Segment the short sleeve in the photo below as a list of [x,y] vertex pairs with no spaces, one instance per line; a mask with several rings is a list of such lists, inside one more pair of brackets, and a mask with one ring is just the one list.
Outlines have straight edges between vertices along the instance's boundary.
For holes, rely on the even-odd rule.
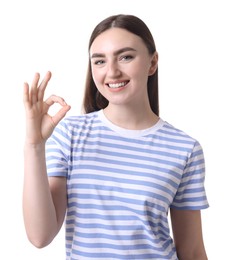
[[68,173],[68,163],[70,156],[69,157],[70,151],[70,137],[68,131],[67,126],[64,121],[58,124],[54,130],[50,138],[49,137],[46,143],[46,158],[47,174],[49,177],[54,176],[67,177]]
[[201,145],[196,140],[191,152],[189,155],[188,160],[184,169],[179,187],[170,208],[188,210],[199,210],[204,209],[209,207],[205,189],[205,165],[204,154]]

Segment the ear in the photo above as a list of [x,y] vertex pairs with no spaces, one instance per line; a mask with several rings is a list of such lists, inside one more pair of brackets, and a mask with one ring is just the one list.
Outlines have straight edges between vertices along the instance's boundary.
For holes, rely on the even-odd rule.
[[153,75],[156,71],[158,66],[158,54],[156,51],[152,56],[150,69],[149,70],[149,76]]

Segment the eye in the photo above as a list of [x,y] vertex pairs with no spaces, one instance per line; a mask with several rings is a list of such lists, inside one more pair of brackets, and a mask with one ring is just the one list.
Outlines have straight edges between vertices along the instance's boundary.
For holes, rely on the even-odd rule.
[[101,65],[105,63],[105,61],[103,60],[96,60],[92,63],[95,65]]
[[123,55],[125,56],[121,56],[120,59],[120,60],[124,61],[128,61],[133,59],[133,56],[131,55]]

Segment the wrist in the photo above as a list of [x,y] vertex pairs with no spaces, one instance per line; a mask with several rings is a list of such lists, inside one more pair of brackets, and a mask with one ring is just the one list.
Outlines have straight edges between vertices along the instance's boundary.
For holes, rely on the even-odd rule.
[[45,149],[45,142],[37,143],[32,143],[28,141],[25,141],[24,146],[24,151],[32,150],[37,151],[44,151]]

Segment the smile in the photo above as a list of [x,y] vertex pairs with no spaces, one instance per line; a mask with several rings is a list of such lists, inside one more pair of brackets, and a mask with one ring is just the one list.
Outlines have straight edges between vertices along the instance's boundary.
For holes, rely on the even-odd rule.
[[129,82],[127,81],[125,82],[115,83],[107,84],[109,88],[113,88],[114,89],[123,87]]

